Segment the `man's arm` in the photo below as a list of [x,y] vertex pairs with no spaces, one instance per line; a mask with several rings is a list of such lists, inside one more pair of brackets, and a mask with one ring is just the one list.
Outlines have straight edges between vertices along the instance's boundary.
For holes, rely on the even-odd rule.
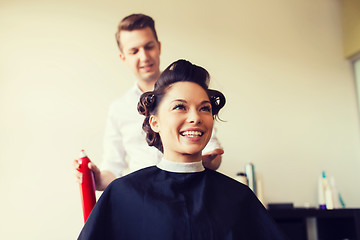
[[127,165],[125,161],[125,150],[123,144],[122,134],[121,134],[119,125],[122,123],[119,113],[121,113],[121,109],[122,105],[117,102],[111,103],[109,110],[105,131],[103,142],[103,160],[100,169],[96,166],[92,169],[95,175],[95,181],[96,189],[100,191],[104,190],[110,182],[116,178],[121,176],[123,170],[126,169]]

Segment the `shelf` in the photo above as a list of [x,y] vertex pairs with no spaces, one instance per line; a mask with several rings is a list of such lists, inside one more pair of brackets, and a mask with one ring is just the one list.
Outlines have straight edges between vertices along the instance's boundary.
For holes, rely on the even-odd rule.
[[269,212],[279,227],[289,239],[300,240],[305,240],[309,239],[309,219],[315,219],[315,230],[318,240],[330,240],[334,239],[339,240],[339,239],[360,240],[360,209],[343,209],[323,210],[317,209],[295,208],[289,209],[270,209]]

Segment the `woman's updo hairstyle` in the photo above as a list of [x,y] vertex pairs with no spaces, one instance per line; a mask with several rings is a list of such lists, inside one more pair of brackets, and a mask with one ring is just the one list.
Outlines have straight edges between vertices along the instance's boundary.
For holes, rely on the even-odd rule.
[[142,127],[146,134],[146,140],[149,146],[154,146],[163,152],[163,146],[159,134],[153,131],[150,126],[149,121],[151,115],[156,115],[158,110],[158,106],[169,87],[176,82],[192,82],[198,84],[206,91],[211,103],[212,109],[212,114],[214,119],[218,118],[218,111],[224,106],[226,101],[224,95],[219,91],[208,89],[210,78],[209,73],[203,68],[185,60],[178,60],[171,64],[164,70],[155,84],[153,91],[143,93],[140,98],[137,109],[139,113],[145,116],[144,122]]

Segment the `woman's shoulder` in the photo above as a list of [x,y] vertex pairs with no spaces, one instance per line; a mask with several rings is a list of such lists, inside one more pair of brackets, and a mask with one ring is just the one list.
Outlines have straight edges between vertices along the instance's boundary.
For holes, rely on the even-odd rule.
[[151,179],[152,175],[156,174],[156,167],[148,167],[137,171],[116,179],[111,182],[104,191],[100,197],[106,199],[111,199],[111,201],[115,201],[119,204],[123,202],[130,202],[135,198],[143,195],[147,191],[148,185],[148,179]]
[[142,184],[142,186],[144,182],[142,181],[145,181],[155,174],[158,169],[158,168],[154,166],[150,166],[133,172],[126,175],[118,178],[113,181],[109,186],[111,185],[115,185],[115,186],[119,185],[138,184]]
[[251,189],[246,185],[222,173],[210,169],[206,169],[205,173],[206,173],[209,183],[216,188],[217,188],[225,194],[227,193],[231,195],[237,195],[237,194],[242,196],[247,195],[253,195],[253,193]]
[[214,170],[208,169],[206,167],[206,174],[210,176],[211,178],[215,178],[219,181],[222,181],[228,183],[226,184],[231,184],[235,186],[241,187],[245,186],[245,187],[247,186],[243,184],[233,178],[230,177],[224,174]]

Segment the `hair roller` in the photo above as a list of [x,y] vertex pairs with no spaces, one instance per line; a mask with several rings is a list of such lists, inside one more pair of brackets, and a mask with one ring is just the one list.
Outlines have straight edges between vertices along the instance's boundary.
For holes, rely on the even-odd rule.
[[155,96],[152,92],[148,92],[141,95],[140,100],[138,103],[137,109],[139,113],[145,116],[148,116],[153,108],[155,101]]
[[210,99],[211,103],[216,106],[219,106],[220,102],[220,97],[218,96],[211,96]]
[[213,111],[212,112],[213,115],[217,115],[220,109],[224,106],[226,101],[224,95],[220,92],[216,90],[213,90],[209,89],[207,90],[208,94],[212,107]]
[[144,103],[146,107],[151,108],[155,101],[155,95],[152,93],[150,94],[146,96],[145,95]]

